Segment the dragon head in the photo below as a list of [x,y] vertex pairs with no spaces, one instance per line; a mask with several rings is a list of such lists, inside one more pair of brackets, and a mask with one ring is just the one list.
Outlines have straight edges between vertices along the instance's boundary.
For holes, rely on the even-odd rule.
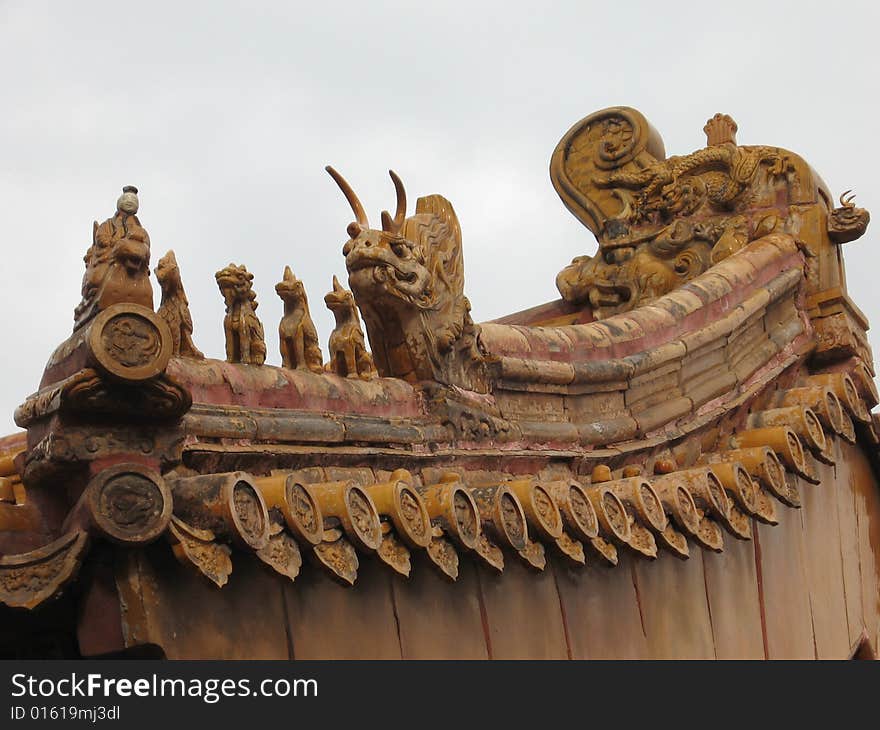
[[[327,170],[344,194],[356,218],[346,228],[349,237],[343,247],[350,288],[363,316],[378,370],[383,376],[400,377],[414,382],[430,380],[467,387],[473,387],[475,378],[466,373],[475,361],[483,363],[476,344],[477,331],[470,318],[468,301],[465,295],[460,225],[451,204],[439,194],[418,198],[414,216],[406,217],[406,194],[402,181],[393,171],[389,171],[396,193],[396,209],[393,217],[386,210],[381,213],[381,229],[371,228],[362,204],[348,183],[329,165]],[[481,376],[477,387],[485,387]]]
[[331,166],[328,171],[343,191],[357,218],[346,227],[349,239],[343,247],[350,285],[356,296],[393,297],[420,308],[432,307],[430,292],[430,276],[426,253],[420,242],[409,239],[405,234],[406,194],[401,180],[393,171],[389,171],[396,190],[397,202],[394,218],[386,210],[381,213],[382,229],[378,230],[370,228],[366,214],[359,200],[349,185]]

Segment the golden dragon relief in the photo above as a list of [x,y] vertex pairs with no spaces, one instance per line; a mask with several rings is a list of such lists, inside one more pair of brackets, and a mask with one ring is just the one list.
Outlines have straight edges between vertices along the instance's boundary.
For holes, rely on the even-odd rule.
[[639,111],[620,106],[595,113],[575,124],[558,144],[551,161],[551,179],[568,209],[597,236],[600,250],[593,256],[579,256],[557,276],[557,286],[563,298],[573,305],[588,305],[597,319],[637,307],[675,289],[737,251],[751,241],[772,233],[786,233],[802,241],[801,231],[811,224],[807,208],[821,202],[831,239],[840,242],[858,237],[867,225],[867,213],[847,202],[844,209],[830,210],[830,198],[823,184],[797,155],[777,147],[736,145],[737,124],[727,115],[717,114],[706,123],[707,147],[688,155],[666,158],[661,139]]

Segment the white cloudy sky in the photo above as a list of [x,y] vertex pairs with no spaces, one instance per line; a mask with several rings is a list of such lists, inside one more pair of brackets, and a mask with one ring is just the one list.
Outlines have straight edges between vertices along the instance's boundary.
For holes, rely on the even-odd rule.
[[[232,260],[253,270],[272,363],[278,363],[276,326],[282,308],[273,288],[288,264],[305,282],[322,342],[333,326],[321,298],[344,267],[340,249],[352,214],[322,167],[331,162],[353,183],[373,220],[395,202],[387,168],[400,172],[411,198],[440,191],[454,203],[463,227],[468,293],[479,321],[557,298],[554,276],[574,255],[594,252],[595,241],[561,205],[548,179],[547,166],[555,143],[576,120],[600,108],[621,104],[640,108],[663,135],[668,154],[688,153],[704,144],[703,123],[717,110],[735,116],[740,143],[782,145],[806,157],[836,193],[854,187],[860,204],[880,215],[877,142],[878,5],[874,3],[678,2],[358,2],[55,2],[0,0],[0,238],[3,248],[4,363],[0,383],[0,434],[13,431],[12,410],[36,386],[48,355],[70,332],[93,220],[111,216],[122,185],[134,184],[141,190],[141,220],[151,234],[154,262],[170,247],[177,252],[196,324],[195,341],[209,356],[222,357],[222,303],[212,274]],[[876,246],[869,235],[846,248],[850,293],[873,321],[880,322]]]

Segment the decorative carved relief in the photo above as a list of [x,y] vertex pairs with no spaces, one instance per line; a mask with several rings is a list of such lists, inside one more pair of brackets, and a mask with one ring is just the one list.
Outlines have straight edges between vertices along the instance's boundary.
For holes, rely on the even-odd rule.
[[583,544],[565,533],[553,543],[558,553],[572,562],[578,565],[584,565],[586,562],[586,558]]
[[431,561],[439,570],[441,574],[453,581],[457,580],[459,569],[459,557],[452,543],[442,536],[442,531],[435,529],[435,534],[427,548],[427,554]]
[[170,479],[169,483],[174,497],[174,513],[196,528],[209,530],[221,539],[232,540],[253,550],[262,550],[268,542],[270,521],[266,504],[249,475],[241,472],[210,474]]
[[361,550],[368,553],[378,551],[382,538],[382,532],[380,520],[376,507],[369,495],[364,489],[350,481],[323,482],[309,485],[309,491],[316,499],[324,518],[324,531],[341,526],[346,536]]
[[266,349],[263,326],[255,313],[257,307],[256,294],[252,288],[253,275],[243,266],[231,264],[215,274],[220,291],[224,298],[226,307],[226,315],[224,319],[224,328],[226,344],[227,362],[261,365],[265,362]]
[[413,481],[410,473],[405,470],[397,470],[392,473],[389,481],[364,487],[375,505],[380,516],[390,519],[397,534],[406,544],[413,548],[426,548],[430,542],[432,537],[430,517],[423,499],[412,485]]
[[411,571],[411,555],[405,544],[399,539],[393,530],[386,523],[381,543],[377,551],[377,555],[380,560],[399,574],[408,577]]
[[139,304],[153,310],[153,294],[149,279],[150,239],[136,215],[139,205],[136,187],[126,185],[117,202],[116,214],[99,225],[96,220],[93,226],[93,241],[84,258],[86,269],[82,284],[82,300],[74,312],[74,329],[78,329],[98,313],[113,304],[123,302]]
[[216,542],[213,534],[210,530],[200,529],[188,524],[177,517],[172,517],[167,534],[175,557],[184,565],[195,569],[219,587],[224,587],[232,571],[231,550],[227,545]]
[[491,540],[484,530],[481,530],[478,539],[475,552],[484,562],[484,563],[498,572],[503,572],[504,566],[504,559],[502,550]]
[[364,319],[378,370],[381,376],[402,378],[411,382],[432,381],[483,392],[488,388],[485,359],[478,342],[479,329],[471,319],[469,302],[464,293],[464,270],[459,222],[451,204],[439,194],[418,199],[414,216],[406,218],[406,197],[403,185],[395,173],[390,173],[396,189],[397,203],[394,218],[382,211],[382,230],[372,229],[360,201],[346,181],[329,166],[328,171],[342,190],[357,217],[347,228],[349,239],[343,247],[351,287]]
[[433,525],[464,549],[473,550],[476,546],[481,527],[478,509],[473,497],[453,472],[443,476],[439,483],[422,487],[419,490]]
[[156,277],[162,292],[161,302],[157,314],[169,325],[173,344],[172,355],[204,359],[204,355],[194,344],[192,339],[193,325],[187,297],[183,287],[179,268],[173,250],[169,250],[159,261],[155,271]]
[[112,466],[98,473],[90,482],[84,494],[92,522],[102,534],[115,542],[126,545],[141,545],[151,542],[164,532],[171,518],[172,508],[171,492],[159,474],[137,463],[126,463]]
[[352,586],[356,580],[359,562],[355,548],[343,535],[342,530],[338,528],[325,529],[323,541],[314,547],[312,554],[316,562],[327,571],[332,577],[345,586]]
[[471,492],[479,511],[481,524],[485,533],[494,541],[516,552],[526,549],[529,538],[525,513],[519,500],[506,483],[472,488]]
[[518,552],[518,556],[530,567],[538,571],[543,571],[546,567],[546,553],[543,545],[539,542],[528,540],[525,547]]
[[62,394],[61,403],[62,410],[66,412],[142,419],[175,419],[182,415],[190,408],[192,401],[190,393],[169,378],[161,377],[136,387],[117,386],[99,377],[95,377],[78,383]]
[[[184,414],[191,406],[191,394],[165,375],[136,385],[122,385],[104,377],[92,368],[86,368],[56,384],[42,389],[29,397],[16,410],[14,416],[16,424],[23,428],[58,411],[68,414],[130,418],[139,420],[174,419]],[[118,442],[126,437],[119,430],[115,439],[105,435],[108,440]]]
[[263,497],[270,511],[280,513],[280,518],[295,537],[305,544],[319,544],[323,536],[323,517],[317,501],[305,485],[292,474],[279,473],[266,477],[254,477],[254,484]]
[[48,545],[26,553],[0,556],[0,604],[15,608],[33,609],[59,593],[64,586],[74,578],[85,555],[88,544],[88,535],[82,531],[74,531],[64,535]]
[[840,196],[841,206],[833,209],[829,214],[828,223],[828,233],[831,240],[837,243],[845,243],[858,239],[865,233],[870,220],[870,215],[867,210],[856,207],[854,201],[855,196],[848,190]]
[[316,329],[310,315],[308,300],[302,281],[297,280],[289,266],[284,269],[283,280],[276,285],[275,290],[284,303],[284,313],[279,326],[279,337],[282,360],[282,366],[289,369],[307,369],[317,373],[323,373],[323,359],[320,348]]
[[598,237],[600,249],[595,256],[579,256],[557,277],[557,286],[566,302],[590,305],[597,319],[628,310],[671,291],[754,240],[775,231],[793,232],[798,223],[788,220],[788,202],[798,197],[802,181],[789,153],[779,148],[737,146],[735,139],[736,124],[729,116],[717,114],[705,125],[709,146],[689,155],[666,158],[661,138],[638,111],[619,106],[598,112],[576,124],[557,146],[551,161],[551,179],[568,209]]
[[452,401],[446,400],[443,405],[444,417],[442,423],[450,432],[453,439],[468,441],[499,440],[506,440],[510,438],[512,431],[510,421]]
[[291,535],[282,530],[270,537],[267,545],[256,553],[261,560],[277,572],[293,581],[299,574],[302,563],[302,558],[298,545]]
[[112,378],[126,382],[139,382],[153,378],[163,373],[172,354],[172,339],[170,331],[165,322],[149,309],[128,303],[117,303],[106,308],[95,318],[86,332],[87,344],[91,359],[101,371]]
[[354,378],[369,379],[377,375],[372,357],[367,350],[357,311],[352,293],[341,286],[334,275],[332,291],[326,294],[324,300],[326,305],[334,314],[336,325],[329,339],[329,369],[338,375]]

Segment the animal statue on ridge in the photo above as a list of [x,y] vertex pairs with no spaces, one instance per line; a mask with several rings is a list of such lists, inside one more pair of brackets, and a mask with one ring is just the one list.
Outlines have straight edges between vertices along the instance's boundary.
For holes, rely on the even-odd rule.
[[183,287],[179,269],[174,251],[170,250],[159,261],[154,271],[162,292],[161,302],[157,313],[169,326],[172,335],[173,355],[200,359],[204,359],[204,355],[194,344],[192,337],[193,323],[186,294]]
[[226,305],[226,314],[224,321],[227,361],[233,363],[241,363],[261,365],[265,362],[266,350],[263,325],[255,314],[257,306],[256,295],[252,287],[253,275],[243,266],[229,265],[214,275]]
[[406,195],[401,179],[389,170],[396,192],[397,202],[394,217],[384,210],[381,215],[382,230],[370,228],[364,208],[348,183],[331,166],[326,168],[342,191],[357,219],[346,227],[349,238],[343,248],[351,288],[358,307],[362,313],[378,371],[381,376],[402,378],[412,383],[433,382],[470,391],[487,392],[489,379],[485,356],[479,344],[479,329],[470,318],[470,302],[464,294],[464,269],[459,221],[450,202],[440,195],[431,195],[417,199],[415,215],[406,218]]
[[316,329],[310,315],[307,297],[302,281],[296,278],[289,266],[284,269],[283,280],[276,285],[275,290],[284,303],[284,313],[279,326],[279,336],[282,366],[289,369],[308,369],[315,373],[324,373],[323,361]]
[[341,286],[336,276],[333,276],[333,288],[325,297],[325,303],[334,315],[337,324],[329,338],[329,357],[328,370],[344,377],[370,379],[377,375],[373,359],[367,350],[357,311],[352,293]]

